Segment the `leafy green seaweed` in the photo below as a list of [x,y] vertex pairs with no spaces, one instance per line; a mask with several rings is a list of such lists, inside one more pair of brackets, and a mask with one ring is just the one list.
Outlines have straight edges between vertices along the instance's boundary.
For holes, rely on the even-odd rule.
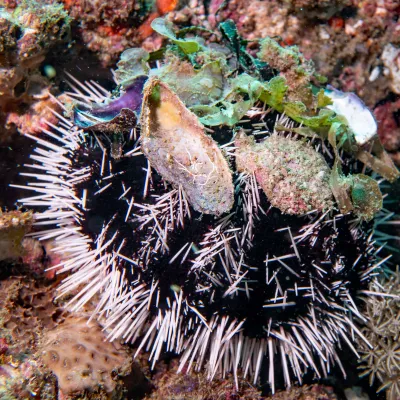
[[151,25],[152,29],[158,33],[162,36],[166,37],[179,47],[185,54],[189,54],[194,53],[200,50],[200,44],[196,40],[186,39],[178,39],[174,31],[172,23],[171,23],[163,18],[157,18],[152,21]]

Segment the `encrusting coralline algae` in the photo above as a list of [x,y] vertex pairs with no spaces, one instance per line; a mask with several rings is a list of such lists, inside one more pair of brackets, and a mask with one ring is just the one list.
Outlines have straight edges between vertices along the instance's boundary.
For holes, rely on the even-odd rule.
[[321,211],[327,210],[333,206],[333,196],[329,185],[330,169],[322,155],[318,153],[307,143],[277,135],[273,135],[261,141],[256,143],[254,137],[248,136],[240,132],[236,137],[235,142],[236,150],[235,155],[236,165],[239,172],[244,172],[255,175],[257,181],[273,206],[278,208],[284,213],[302,215],[314,209]]

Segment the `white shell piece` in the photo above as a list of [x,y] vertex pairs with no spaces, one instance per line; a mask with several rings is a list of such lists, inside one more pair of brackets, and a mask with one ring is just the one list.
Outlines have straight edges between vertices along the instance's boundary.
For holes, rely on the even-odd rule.
[[372,82],[373,82],[379,77],[380,73],[380,67],[376,66],[371,72],[370,76],[369,77],[369,81]]
[[326,107],[331,110],[332,110],[337,114],[346,118],[348,124],[354,135],[357,144],[362,145],[366,143],[377,134],[377,123],[372,112],[368,108],[360,98],[353,93],[342,92],[329,86],[325,91],[325,94],[332,100],[333,104]]

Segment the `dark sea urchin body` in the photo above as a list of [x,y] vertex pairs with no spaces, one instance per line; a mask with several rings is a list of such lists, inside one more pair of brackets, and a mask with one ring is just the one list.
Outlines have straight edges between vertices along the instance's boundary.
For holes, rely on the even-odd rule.
[[149,351],[153,365],[165,350],[181,355],[181,370],[206,368],[209,377],[229,372],[246,376],[257,382],[262,365],[268,370],[268,381],[274,391],[276,370],[283,371],[284,383],[289,386],[293,375],[300,383],[306,368],[312,368],[317,376],[325,376],[333,364],[340,364],[336,349],[345,341],[354,352],[353,335],[362,336],[353,318],[364,319],[357,307],[358,291],[366,289],[374,273],[374,249],[367,223],[361,224],[350,215],[343,215],[331,210],[320,212],[314,210],[303,216],[286,215],[271,206],[252,175],[234,173],[235,201],[231,212],[218,217],[199,213],[192,208],[181,186],[173,187],[152,169],[140,149],[136,128],[124,146],[125,154],[120,158],[111,157],[111,146],[105,136],[85,133],[61,116],[60,125],[51,131],[43,131],[47,138],[35,138],[38,144],[32,156],[33,181],[23,188],[35,192],[34,196],[20,200],[27,207],[39,207],[43,212],[36,214],[36,226],[43,228],[34,235],[41,240],[56,239],[56,251],[65,256],[60,272],[71,272],[60,287],[60,294],[73,293],[72,308],[78,310],[95,295],[100,295],[94,317],[106,317],[110,340],[121,338]]

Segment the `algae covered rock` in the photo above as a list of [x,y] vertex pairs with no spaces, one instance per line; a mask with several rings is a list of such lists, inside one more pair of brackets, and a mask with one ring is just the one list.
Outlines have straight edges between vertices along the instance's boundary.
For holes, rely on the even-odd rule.
[[48,109],[57,109],[57,104],[50,96],[51,81],[42,75],[38,68],[43,65],[49,51],[60,51],[68,40],[70,32],[70,19],[62,4],[55,2],[48,2],[33,0],[0,2],[0,125],[5,127],[0,133],[0,141],[9,141],[11,134],[18,129],[20,133],[37,133],[42,128],[48,126],[43,122],[47,117],[52,123],[52,116]]
[[372,178],[363,174],[354,174],[352,178],[351,196],[355,214],[362,219],[368,221],[372,219],[377,212],[382,208],[383,202],[383,198],[378,183]]
[[313,62],[304,57],[296,46],[290,46],[285,48],[281,46],[273,38],[267,37],[261,41],[261,48],[258,56],[262,61],[266,62],[273,68],[280,71],[280,75],[284,77],[288,86],[287,97],[289,101],[300,101],[309,106],[313,103],[311,83],[311,79],[315,73]]
[[233,194],[234,190],[231,173],[228,164],[216,142],[206,134],[203,126],[195,115],[189,111],[175,93],[165,84],[154,78],[145,87],[141,119],[142,131],[142,149],[151,164],[164,179],[176,186],[181,185],[190,203],[195,210],[208,214],[220,215],[230,210],[234,200]]
[[0,260],[11,259],[17,258],[23,255],[24,251],[22,243],[24,235],[31,229],[33,218],[33,213],[30,211],[24,212],[18,211],[2,212],[0,209]]
[[253,136],[247,136],[241,132],[235,140],[236,152],[236,165],[239,172],[254,173],[257,181],[273,206],[288,214],[302,215],[313,209],[320,211],[330,208],[333,204],[332,192],[329,186],[330,169],[321,154],[317,153],[310,145],[283,136],[273,135],[257,143]]
[[44,370],[41,363],[36,356],[37,349],[42,336],[48,329],[52,329],[65,319],[62,306],[54,300],[54,286],[45,280],[19,276],[11,276],[5,279],[0,280],[0,399],[28,399],[33,398],[32,393],[39,399],[57,399],[57,388],[56,379]]

